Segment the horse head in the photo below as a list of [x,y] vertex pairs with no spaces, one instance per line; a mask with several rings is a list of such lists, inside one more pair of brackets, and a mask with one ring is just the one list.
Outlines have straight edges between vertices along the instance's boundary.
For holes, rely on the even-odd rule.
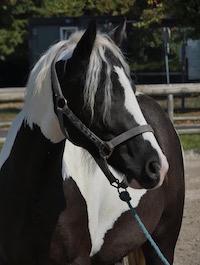
[[[63,42],[59,47],[59,51],[51,62],[55,65],[56,76],[62,96],[57,100],[57,92],[53,91],[54,112],[59,116],[57,107],[61,108],[66,104],[72,113],[96,136],[104,142],[107,142],[132,129],[147,125],[147,124],[136,98],[134,85],[130,77],[130,70],[118,46],[121,42],[125,27],[125,19],[117,29],[112,32],[111,36],[103,34],[97,33],[96,22],[92,21],[85,32],[74,33],[67,42]],[[168,163],[156,140],[152,130],[142,131],[142,132],[119,143],[114,149],[112,153],[107,160],[110,166],[119,172],[123,174],[126,182],[130,187],[137,188],[144,188],[148,189],[157,187],[161,185],[168,169]],[[70,121],[69,117],[63,115],[62,120],[63,126],[68,138],[76,145],[83,147],[89,151],[97,162],[100,157],[98,148]],[[62,134],[58,129],[60,135]]]

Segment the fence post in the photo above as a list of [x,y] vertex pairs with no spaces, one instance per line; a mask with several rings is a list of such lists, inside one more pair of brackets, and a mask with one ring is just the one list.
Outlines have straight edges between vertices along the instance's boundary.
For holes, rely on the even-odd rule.
[[173,94],[169,94],[167,100],[168,98],[167,102],[167,106],[169,119],[170,119],[173,124],[174,118],[174,105]]
[[[170,83],[169,70],[168,55],[170,51],[169,46],[169,40],[171,36],[170,36],[171,34],[169,28],[163,27],[163,38],[164,44],[165,58],[166,74],[167,84],[169,85]],[[174,112],[173,105],[173,94],[169,94],[167,100],[167,106],[169,119],[170,119],[173,124],[173,116]]]

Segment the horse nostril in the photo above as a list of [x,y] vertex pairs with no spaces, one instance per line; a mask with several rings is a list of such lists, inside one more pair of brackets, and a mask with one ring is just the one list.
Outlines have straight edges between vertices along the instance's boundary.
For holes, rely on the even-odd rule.
[[146,173],[151,179],[155,180],[159,178],[160,172],[161,167],[159,163],[155,161],[149,160],[146,164],[145,170],[146,168]]

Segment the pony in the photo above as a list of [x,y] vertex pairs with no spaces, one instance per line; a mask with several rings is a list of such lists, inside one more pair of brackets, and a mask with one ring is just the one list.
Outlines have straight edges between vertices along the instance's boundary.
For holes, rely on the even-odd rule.
[[118,191],[126,189],[132,198],[131,202],[151,235],[169,262],[173,264],[174,252],[181,225],[184,202],[184,171],[181,145],[175,130],[165,113],[155,101],[146,95],[137,93],[130,76],[130,69],[119,47],[125,31],[126,19],[119,26],[109,34],[98,33],[96,22],[92,21],[86,30],[75,33],[68,40],[59,42],[48,49],[36,64],[31,72],[27,83],[24,107],[13,122],[0,156],[0,265],[91,265],[109,265],[124,261],[126,256],[132,256],[136,249],[142,251],[147,265],[157,265],[162,263],[131,214],[127,204],[120,200]]

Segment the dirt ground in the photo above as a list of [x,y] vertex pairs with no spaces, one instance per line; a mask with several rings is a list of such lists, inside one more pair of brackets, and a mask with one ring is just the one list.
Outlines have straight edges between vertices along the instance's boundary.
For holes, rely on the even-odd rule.
[[200,155],[194,153],[194,152],[190,151],[185,153],[185,166],[186,174],[185,178],[186,184],[186,190],[185,205],[183,221],[182,227],[178,242],[176,248],[174,265],[200,265]]

